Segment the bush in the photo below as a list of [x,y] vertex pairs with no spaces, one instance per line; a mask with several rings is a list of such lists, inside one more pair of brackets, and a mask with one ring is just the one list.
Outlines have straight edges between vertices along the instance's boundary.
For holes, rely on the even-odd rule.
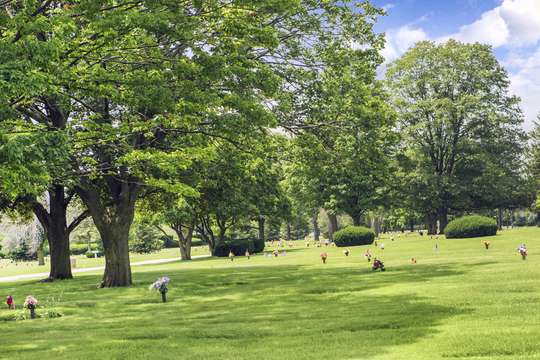
[[[88,248],[88,244],[70,244],[70,254],[73,255],[83,255],[87,253],[89,249]],[[100,250],[99,245],[96,243],[91,243],[90,246],[90,251],[95,251]]]
[[36,253],[31,251],[31,250],[26,242],[23,242],[17,246],[10,251],[7,255],[7,257],[14,261],[32,261],[37,260],[37,255]]
[[254,253],[254,244],[252,240],[248,239],[241,239],[239,240],[232,240],[226,241],[222,243],[217,244],[214,250],[214,256],[223,257],[228,257],[230,250],[237,256],[243,256],[248,248],[250,253]]
[[[89,251],[85,253],[85,256],[88,258],[93,258],[97,257],[95,255],[92,251]],[[98,252],[97,255],[98,259],[99,258],[103,256],[103,253],[102,252]]]
[[445,228],[445,234],[446,238],[467,238],[496,235],[497,229],[497,222],[493,219],[488,217],[475,215],[473,216],[465,216],[451,221]]
[[374,240],[376,234],[370,229],[365,227],[359,226],[349,226],[345,228],[334,233],[333,238],[336,246],[341,247],[371,244]]
[[134,239],[130,242],[130,251],[143,254],[144,253],[150,253],[160,251],[163,247],[163,243],[160,238],[160,235],[155,228],[149,225],[143,224],[138,227],[136,231]]
[[163,248],[178,248],[180,243],[171,236],[167,235],[168,236],[162,235],[160,238],[163,244]]
[[258,253],[263,251],[265,247],[265,242],[258,239],[258,238],[254,240],[253,239],[254,251],[256,253]]

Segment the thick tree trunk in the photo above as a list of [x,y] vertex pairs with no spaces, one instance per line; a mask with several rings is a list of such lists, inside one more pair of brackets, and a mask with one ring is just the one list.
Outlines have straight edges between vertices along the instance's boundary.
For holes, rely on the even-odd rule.
[[70,258],[69,235],[89,214],[85,211],[73,220],[71,224],[67,227],[67,208],[70,202],[71,196],[66,196],[64,187],[60,185],[55,185],[48,191],[49,197],[49,211],[40,203],[34,199],[32,202],[32,209],[39,221],[43,229],[49,245],[50,259],[50,272],[48,280],[64,279],[68,279],[72,278]]
[[263,216],[259,216],[258,219],[258,237],[259,241],[264,243],[265,241],[265,217]]
[[[85,181],[84,188],[76,188],[86,206],[102,239],[105,257],[105,269],[101,286],[108,287],[130,286],[132,282],[128,243],[129,231],[133,221],[135,209],[135,203],[139,187],[133,182],[116,180],[107,178],[106,187],[102,184]],[[103,197],[111,197],[112,201],[104,202]]]
[[49,280],[64,279],[68,279],[72,278],[70,259],[69,240],[69,231],[67,226],[66,213],[67,203],[63,186],[55,185],[48,191],[49,199],[49,211],[40,203],[34,199],[32,203],[32,209],[39,221],[44,231],[49,244],[50,260],[50,267]]
[[47,231],[47,235],[49,239],[50,259],[50,273],[49,277],[51,280],[62,279],[71,279],[72,277],[70,258],[69,234],[61,222],[54,222],[53,222]]
[[65,201],[65,194],[63,186],[56,186],[49,192],[50,196],[50,208],[51,222],[47,230],[47,235],[49,240],[50,256],[50,264],[51,268],[49,277],[52,279],[68,279],[72,278],[70,259],[69,234],[66,217],[67,213]]
[[328,230],[329,240],[332,241],[333,241],[333,235],[338,229],[338,225],[337,216],[334,214],[328,213],[328,221],[329,219]]
[[318,242],[319,240],[320,242],[320,229],[318,221],[318,211],[313,215],[312,219],[312,223],[314,231],[313,230],[314,236],[314,240]]
[[497,211],[497,222],[498,230],[502,230],[503,226],[503,212],[502,208],[498,208]]
[[448,209],[444,208],[442,208],[438,210],[438,214],[439,228],[439,234],[444,234],[444,228],[445,230],[447,223],[448,225]]
[[105,270],[102,282],[100,287],[113,287],[128,286],[132,284],[131,271],[129,255],[129,245],[128,241],[129,235],[129,230],[132,222],[132,218],[130,219],[125,215],[120,217],[117,221],[107,223],[103,222],[96,226],[103,242],[105,258]]
[[428,235],[435,235],[437,232],[437,219],[436,215],[430,214],[432,215],[427,215],[426,220],[426,224]]
[[360,226],[362,223],[362,215],[360,214],[354,214],[356,215],[352,216],[353,224],[355,226]]

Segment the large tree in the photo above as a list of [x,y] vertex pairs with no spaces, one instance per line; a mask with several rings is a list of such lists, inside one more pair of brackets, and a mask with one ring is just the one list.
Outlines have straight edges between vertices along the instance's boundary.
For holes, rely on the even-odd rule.
[[[82,0],[66,2],[42,0],[22,2],[3,2],[0,12],[0,56],[3,78],[0,100],[3,133],[15,131],[13,121],[39,134],[54,132],[64,139],[69,163],[59,184],[75,190],[88,210],[102,238],[106,260],[102,286],[125,286],[131,284],[128,238],[137,199],[150,187],[168,188],[174,185],[174,167],[187,168],[216,138],[240,146],[253,134],[276,125],[270,108],[278,101],[277,90],[290,69],[303,69],[310,51],[332,43],[333,37],[350,46],[372,36],[370,20],[374,10],[365,2],[358,11],[351,8],[349,2],[308,0],[265,1],[209,1],[179,2],[175,0],[121,2],[114,0]],[[359,36],[338,36],[341,31]],[[338,48],[328,47],[328,54]]]
[[534,127],[530,134],[530,161],[529,165],[535,191],[535,200],[533,204],[533,209],[536,213],[536,222],[539,227],[540,225],[540,114],[538,117],[539,122],[535,122]]
[[[445,231],[449,210],[453,208],[462,209],[472,184],[480,177],[489,173],[491,161],[496,159],[497,153],[510,154],[519,148],[524,139],[521,125],[523,118],[518,105],[519,99],[509,93],[509,80],[506,72],[496,59],[489,46],[480,44],[463,44],[453,40],[442,44],[426,41],[420,42],[388,67],[386,77],[395,107],[399,114],[399,129],[403,136],[402,148],[412,162],[408,168],[410,176],[405,180],[412,197],[411,202],[424,212],[431,232],[435,231],[435,223],[439,221],[439,232]],[[466,170],[476,159],[486,168],[475,176]],[[519,167],[519,152],[517,157],[508,157],[510,166]]]
[[[33,121],[42,125],[45,132],[36,132],[17,122],[8,125],[11,131],[0,136],[0,161],[1,165],[0,176],[0,193],[4,201],[4,210],[8,210],[12,216],[27,218],[29,213],[33,213],[40,223],[49,244],[50,264],[49,280],[68,279],[72,277],[70,260],[69,237],[71,233],[88,215],[86,211],[78,209],[81,205],[70,208],[77,213],[68,215],[68,207],[73,204],[75,195],[70,178],[65,176],[66,169],[70,168],[66,146],[66,140],[62,133],[54,131],[54,116],[49,112],[46,103],[42,110],[35,110],[36,114],[29,111],[24,117],[26,121]],[[23,105],[19,105],[19,110],[24,110]]]

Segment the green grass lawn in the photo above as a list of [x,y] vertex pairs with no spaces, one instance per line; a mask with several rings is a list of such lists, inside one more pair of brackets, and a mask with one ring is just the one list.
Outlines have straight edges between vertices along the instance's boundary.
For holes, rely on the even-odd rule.
[[[21,262],[15,263],[7,259],[0,259],[0,277],[4,277],[18,275],[40,273],[49,272],[49,267],[48,258],[46,258],[46,264],[43,266],[38,266],[37,261],[27,262]],[[145,254],[139,254],[133,253],[129,255],[132,262],[162,259],[175,258],[180,257],[180,250],[177,248],[167,248],[155,253]],[[87,258],[85,255],[71,256],[76,259],[76,268],[84,268],[100,266],[104,266],[105,263],[104,258]],[[201,246],[192,248],[192,256],[209,254],[207,246]]]
[[[250,259],[206,259],[134,268],[134,287],[118,289],[96,289],[99,275],[79,274],[75,280],[51,283],[25,282],[0,284],[0,295],[13,294],[19,307],[26,295],[31,294],[44,303],[55,302],[57,309],[64,313],[63,318],[16,321],[0,321],[0,359],[348,359],[540,359],[540,288],[537,283],[540,278],[540,228],[522,228],[503,232],[491,239],[491,248],[486,251],[481,242],[485,239],[447,240],[440,238],[438,252],[434,248],[436,240],[416,235],[400,236],[394,242],[384,238],[385,250],[376,253],[384,259],[388,271],[372,273],[363,256],[366,247],[351,248],[352,255],[345,257],[340,248],[326,248],[329,256],[326,266],[319,260],[320,248],[292,249],[285,257],[271,258],[257,256]],[[161,303],[159,294],[150,292],[147,286],[162,274],[172,278],[168,303]],[[522,241],[529,247],[529,258],[523,262],[515,250]],[[8,315],[8,310],[0,310],[0,319]],[[417,264],[410,264],[410,257],[417,257]]]

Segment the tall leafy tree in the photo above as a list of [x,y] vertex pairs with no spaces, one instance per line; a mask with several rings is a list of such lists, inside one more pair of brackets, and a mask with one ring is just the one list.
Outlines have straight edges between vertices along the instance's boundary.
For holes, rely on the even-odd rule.
[[[55,180],[60,198],[69,198],[73,188],[88,210],[102,238],[106,261],[102,286],[127,286],[132,282],[128,248],[128,236],[138,198],[146,193],[145,187],[162,188],[180,193],[189,192],[188,185],[175,181],[176,168],[187,169],[216,138],[239,146],[254,134],[276,125],[270,109],[277,100],[280,83],[294,69],[300,69],[311,60],[311,52],[333,43],[334,30],[359,36],[339,36],[341,46],[372,35],[369,18],[374,10],[366,3],[361,4],[364,12],[353,10],[348,2],[311,0],[211,1],[179,2],[175,0],[122,2],[114,0],[78,0],[66,2],[42,0],[38,1],[6,2],[0,11],[0,57],[2,69],[2,89],[0,99],[2,133],[12,133],[23,127],[37,134],[51,133],[58,137],[66,154],[61,177]],[[325,49],[328,55],[338,47]],[[312,46],[315,38],[321,45]]]
[[[403,149],[411,161],[410,174],[406,182],[418,210],[423,209],[431,232],[435,232],[436,220],[440,223],[439,231],[444,231],[450,209],[467,207],[462,203],[469,198],[467,193],[473,183],[496,168],[501,169],[501,165],[493,162],[498,153],[509,154],[520,149],[524,136],[521,126],[523,119],[518,103],[519,99],[509,93],[509,80],[506,72],[496,59],[489,46],[480,44],[463,44],[453,40],[441,44],[425,41],[418,44],[389,66],[386,76],[395,107],[399,114],[399,129],[403,136]],[[507,156],[509,167],[520,167],[521,158]],[[472,162],[484,164],[485,168],[475,175],[468,171],[475,167]]]
[[[532,177],[533,185],[535,189],[535,199],[533,205],[533,209],[536,213],[536,222],[540,227],[540,122],[535,122],[534,127],[530,134],[530,172]],[[540,114],[538,117],[540,121]]]

